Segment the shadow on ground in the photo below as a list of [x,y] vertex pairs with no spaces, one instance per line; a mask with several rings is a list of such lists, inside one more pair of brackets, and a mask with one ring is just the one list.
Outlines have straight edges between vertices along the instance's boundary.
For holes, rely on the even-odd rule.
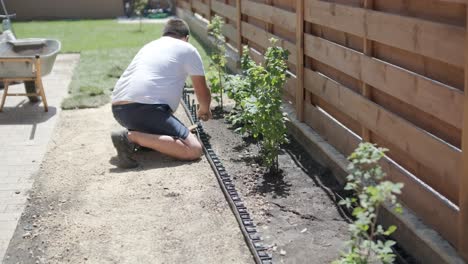
[[29,124],[37,124],[45,122],[57,114],[57,108],[53,106],[49,106],[48,112],[45,112],[42,103],[31,103],[26,99],[12,107],[4,107],[3,112],[0,112],[0,125],[6,125]]
[[[181,161],[167,156],[156,151],[148,150],[140,151],[135,155],[135,160],[138,162],[139,166],[133,169],[123,169],[116,167],[108,169],[110,173],[126,173],[130,171],[143,171],[164,168],[173,168],[181,166],[191,165],[191,164],[200,162],[200,160],[194,161]],[[116,166],[118,160],[118,156],[113,156],[109,161],[110,164]]]

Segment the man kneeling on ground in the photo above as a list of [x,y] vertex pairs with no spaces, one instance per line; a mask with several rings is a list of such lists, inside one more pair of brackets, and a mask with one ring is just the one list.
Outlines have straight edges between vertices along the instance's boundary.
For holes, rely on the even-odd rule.
[[198,139],[173,115],[179,104],[186,78],[190,75],[200,107],[197,114],[201,120],[206,121],[212,117],[210,109],[211,95],[206,83],[203,65],[201,58],[195,47],[188,43],[189,35],[188,25],[182,19],[170,19],[165,26],[162,37],[146,45],[140,50],[118,81],[112,94],[112,110],[115,118],[126,130],[112,133],[111,137],[118,154],[118,167],[125,168],[132,168],[139,165],[132,157],[137,145],[152,149],[181,160],[197,160],[202,154],[202,146]]

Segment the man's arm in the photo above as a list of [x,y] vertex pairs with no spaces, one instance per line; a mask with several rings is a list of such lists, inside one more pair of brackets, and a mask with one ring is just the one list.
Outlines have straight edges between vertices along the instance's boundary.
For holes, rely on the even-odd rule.
[[205,76],[199,75],[195,75],[197,76],[191,76],[191,78],[195,93],[197,97],[200,107],[197,114],[200,119],[204,121],[206,121],[212,118],[211,109],[210,111],[211,98],[211,94],[206,82]]

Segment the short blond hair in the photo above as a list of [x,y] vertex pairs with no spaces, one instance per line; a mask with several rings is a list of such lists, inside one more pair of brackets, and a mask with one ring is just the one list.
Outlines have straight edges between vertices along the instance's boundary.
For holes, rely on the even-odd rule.
[[165,26],[163,30],[163,36],[172,36],[177,38],[181,38],[186,37],[190,34],[190,30],[188,24],[183,20],[179,18],[171,18],[165,25]]

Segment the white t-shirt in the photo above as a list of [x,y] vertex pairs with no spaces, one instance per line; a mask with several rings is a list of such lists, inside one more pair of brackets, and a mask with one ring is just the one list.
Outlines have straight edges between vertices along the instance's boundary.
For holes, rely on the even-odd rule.
[[145,104],[168,104],[173,111],[177,109],[181,97],[186,78],[189,76],[201,76],[205,75],[202,61],[197,49],[190,44],[182,40],[170,37],[161,37],[160,39],[150,42],[141,49],[117,82],[112,95],[112,102],[125,101],[130,101]]

